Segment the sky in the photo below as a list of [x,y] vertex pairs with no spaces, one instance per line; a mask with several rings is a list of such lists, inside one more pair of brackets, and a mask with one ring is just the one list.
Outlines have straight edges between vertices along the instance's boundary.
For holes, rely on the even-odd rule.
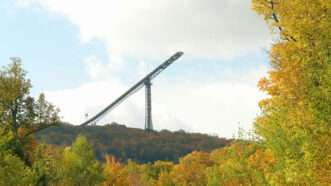
[[[271,39],[268,28],[262,19],[250,9],[250,0],[206,0],[202,1],[182,0],[143,0],[137,1],[125,0],[0,0],[0,65],[3,66],[9,63],[9,58],[14,56],[21,57],[24,67],[33,83],[32,94],[37,95],[43,91],[46,95],[47,99],[60,108],[62,120],[75,124],[83,122],[87,113],[91,116],[105,107],[141,78],[177,51],[183,51],[185,55],[152,81],[153,123],[156,130],[169,130],[174,131],[182,129],[189,132],[198,132],[225,137],[233,137],[240,128],[252,130],[254,119],[259,113],[258,102],[265,96],[256,86],[259,78],[265,76],[268,70],[268,57],[267,52],[270,47]],[[114,121],[131,127],[144,128],[144,91],[142,90],[132,96],[104,118],[98,124],[102,125]]]

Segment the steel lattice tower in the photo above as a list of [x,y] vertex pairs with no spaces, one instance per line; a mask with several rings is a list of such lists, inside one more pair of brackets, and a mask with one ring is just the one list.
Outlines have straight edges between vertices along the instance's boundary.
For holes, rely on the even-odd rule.
[[145,130],[149,130],[151,131],[153,130],[152,117],[152,106],[151,101],[152,103],[151,90],[151,84],[152,86],[150,79],[146,80],[144,84],[145,84],[145,116]]
[[151,131],[153,130],[152,115],[152,109],[151,80],[155,78],[157,76],[164,70],[168,67],[175,61],[183,55],[183,52],[177,52],[167,60],[151,72],[125,92],[119,97],[98,113],[94,116],[83,123],[82,122],[81,126],[91,125],[89,124],[95,124],[109,112],[113,109],[120,104],[130,96],[139,90],[143,87],[145,87],[145,130]]

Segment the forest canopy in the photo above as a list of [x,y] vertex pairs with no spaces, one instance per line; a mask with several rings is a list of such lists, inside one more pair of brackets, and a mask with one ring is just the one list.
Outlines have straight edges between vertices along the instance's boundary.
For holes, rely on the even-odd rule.
[[174,162],[178,162],[179,158],[194,151],[200,151],[209,152],[217,148],[221,148],[229,144],[231,141],[224,138],[219,138],[215,136],[209,136],[204,134],[192,133],[187,133],[183,131],[172,132],[165,130],[159,132],[155,131],[148,132],[142,129],[130,128],[123,125],[112,123],[113,124],[102,126],[75,126],[67,124],[63,124],[46,129],[36,134],[36,138],[38,142],[65,147],[71,144],[79,134],[86,136],[88,140],[92,145],[98,159],[104,161],[104,154],[110,154],[120,161],[125,162],[130,159],[136,162],[143,163],[154,162],[158,160],[165,160]]

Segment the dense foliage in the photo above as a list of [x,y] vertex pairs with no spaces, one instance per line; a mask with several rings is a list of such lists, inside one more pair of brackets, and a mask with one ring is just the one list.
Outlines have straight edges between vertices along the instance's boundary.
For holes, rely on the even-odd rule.
[[37,141],[44,143],[65,146],[70,145],[80,133],[88,138],[94,149],[99,160],[104,160],[104,154],[110,154],[120,161],[124,162],[129,159],[140,163],[153,162],[159,160],[164,160],[177,162],[179,158],[193,151],[204,151],[208,152],[214,149],[223,147],[229,143],[229,140],[223,139],[216,137],[201,134],[187,133],[182,131],[172,132],[165,130],[158,132],[146,132],[145,130],[125,127],[124,125],[119,125],[114,123],[110,125],[100,126],[92,126],[80,127],[64,124],[55,127],[49,128],[37,133],[36,137]]
[[[179,159],[178,163],[167,161],[156,161],[152,163],[138,164],[133,161],[121,162],[113,156],[107,155],[104,163],[99,163],[91,147],[99,145],[94,141],[91,146],[86,139],[99,139],[97,135],[86,132],[87,128],[77,128],[71,131],[70,137],[62,136],[64,139],[52,139],[54,143],[62,144],[61,140],[67,144],[79,133],[83,133],[86,137],[79,135],[70,146],[63,147],[51,145],[38,144],[32,134],[58,122],[57,110],[49,103],[45,99],[43,95],[36,101],[29,96],[30,82],[25,78],[25,74],[17,60],[0,71],[0,185],[76,185],[83,186],[96,185],[111,186],[115,185],[150,186],[172,186],[263,185],[330,185],[331,181],[331,47],[331,0],[293,0],[289,1],[275,0],[253,0],[253,9],[263,16],[270,26],[276,40],[270,51],[270,58],[271,68],[268,77],[262,78],[258,86],[269,94],[268,98],[260,102],[262,113],[256,120],[255,125],[256,131],[253,139],[247,140],[241,140],[233,141],[229,146],[209,152],[203,152],[195,151]],[[115,126],[94,127],[92,131],[103,130],[107,133],[112,131],[116,128],[128,130],[124,126]],[[54,130],[66,131],[62,127],[55,129],[50,129],[47,137],[41,135],[40,139],[54,138]],[[172,138],[171,134],[162,134],[150,133],[143,138],[142,143],[150,137],[154,141],[157,135],[163,135]],[[114,132],[115,137],[104,142],[114,143],[118,137]],[[119,148],[128,148],[117,143]],[[146,143],[154,148],[153,143]],[[141,134],[137,131],[134,135]],[[161,140],[158,144],[163,145]],[[100,135],[101,140],[104,136]]]
[[331,183],[331,63],[331,0],[293,0],[289,1],[275,0],[253,0],[253,8],[265,18],[279,38],[270,50],[270,62],[272,67],[268,77],[261,79],[259,86],[271,96],[261,102],[262,115],[256,119],[257,134],[261,136],[266,146],[272,153],[276,161],[271,167],[273,173],[268,179],[269,183],[291,185],[319,185]]

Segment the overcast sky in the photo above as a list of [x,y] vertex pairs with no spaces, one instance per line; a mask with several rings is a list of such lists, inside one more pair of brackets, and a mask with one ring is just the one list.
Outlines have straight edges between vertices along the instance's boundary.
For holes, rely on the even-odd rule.
[[[128,0],[4,0],[0,1],[0,40],[0,66],[8,64],[8,57],[20,55],[34,85],[32,93],[35,95],[45,91],[47,98],[61,109],[63,120],[76,124],[83,122],[85,113],[93,115],[111,102],[143,76],[177,51],[182,51],[186,54],[156,78],[153,82],[152,92],[153,96],[153,124],[156,129],[178,130],[182,129],[192,132],[200,132],[227,137],[231,137],[238,132],[238,128],[251,129],[254,119],[259,112],[257,102],[264,96],[256,87],[257,81],[268,71],[267,53],[270,43],[269,31],[262,18],[257,16],[250,8],[250,0],[142,0],[138,1]],[[140,128],[144,128],[144,90],[131,97],[98,124],[109,123],[113,121]]]

